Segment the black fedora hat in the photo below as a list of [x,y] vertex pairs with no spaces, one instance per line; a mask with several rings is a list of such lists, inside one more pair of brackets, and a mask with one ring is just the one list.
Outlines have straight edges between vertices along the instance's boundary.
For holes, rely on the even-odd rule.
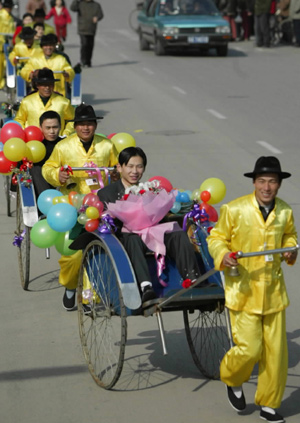
[[36,17],[45,17],[46,15],[46,14],[43,8],[37,8],[35,11],[33,16]]
[[40,41],[40,45],[41,47],[46,46],[52,45],[55,46],[57,44],[58,40],[57,36],[54,34],[50,33],[42,36]]
[[253,172],[248,172],[243,175],[250,178],[254,178],[257,174],[262,174],[271,173],[278,174],[281,179],[289,178],[291,175],[290,173],[281,171],[281,166],[279,161],[276,157],[272,156],[261,156],[261,157],[257,159]]
[[26,27],[23,27],[21,32],[19,33],[19,37],[24,40],[31,39],[35,36],[37,32],[32,28],[28,26],[24,26]]
[[2,7],[5,8],[12,8],[14,7],[14,3],[13,0],[4,0],[2,3]]
[[37,77],[33,79],[33,82],[38,85],[40,84],[47,83],[54,83],[60,79],[54,79],[54,75],[52,70],[48,68],[42,68],[44,69],[40,69],[37,74]]
[[75,110],[75,115],[74,119],[68,121],[72,122],[72,120],[75,124],[77,122],[90,121],[95,121],[98,119],[103,119],[103,117],[96,116],[95,112],[92,106],[81,103]]

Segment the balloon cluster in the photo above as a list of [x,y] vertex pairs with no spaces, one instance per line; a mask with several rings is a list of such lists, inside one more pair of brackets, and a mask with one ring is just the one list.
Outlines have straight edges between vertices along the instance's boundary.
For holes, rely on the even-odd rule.
[[54,189],[50,189],[42,192],[38,198],[37,203],[39,209],[47,218],[39,221],[32,227],[30,235],[32,243],[40,248],[47,248],[54,246],[61,255],[73,255],[76,251],[69,248],[73,241],[69,239],[70,232],[77,222],[83,225],[87,231],[93,232],[98,228],[100,221],[100,217],[103,210],[103,204],[95,194],[79,194],[72,190],[68,195],[64,195],[60,192]]
[[17,121],[9,121],[1,128],[0,139],[1,144],[0,153],[0,173],[5,174],[10,174],[17,165],[17,163],[25,158],[29,161],[36,163],[42,160],[46,154],[46,149],[43,143],[41,142],[44,138],[42,131],[37,126],[28,126],[27,128],[23,129]]

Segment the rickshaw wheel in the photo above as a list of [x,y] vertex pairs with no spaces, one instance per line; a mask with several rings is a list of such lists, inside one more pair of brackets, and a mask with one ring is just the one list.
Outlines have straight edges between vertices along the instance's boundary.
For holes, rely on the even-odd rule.
[[[123,367],[127,334],[127,329],[126,310],[119,285],[119,276],[115,262],[111,252],[100,239],[90,242],[83,253],[81,264],[78,289],[78,309],[79,327],[81,342],[85,358],[90,372],[93,378],[98,385],[106,389],[110,389],[115,385],[119,378]],[[85,289],[84,283],[87,279],[93,289]],[[83,303],[85,298],[89,298],[89,311]]]
[[207,305],[199,310],[183,310],[184,322],[187,340],[194,362],[204,376],[211,379],[219,379],[220,375],[220,362],[227,351],[230,347],[224,310],[224,304],[218,301],[214,304]]
[[31,228],[23,224],[23,217],[21,201],[21,197],[19,191],[19,187],[17,190],[16,213],[16,224],[17,222],[16,235],[19,236],[23,235],[23,239],[21,243],[20,247],[18,247],[18,253],[19,271],[20,275],[21,285],[24,290],[28,289],[30,273],[30,232]]

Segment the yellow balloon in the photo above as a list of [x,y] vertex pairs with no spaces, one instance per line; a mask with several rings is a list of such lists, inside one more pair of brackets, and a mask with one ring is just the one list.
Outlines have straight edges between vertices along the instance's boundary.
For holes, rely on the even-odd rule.
[[211,197],[209,201],[208,200],[208,204],[216,204],[223,200],[226,194],[226,187],[224,183],[221,179],[217,178],[208,178],[201,184],[200,189],[200,193],[203,191],[209,191],[211,195]]
[[59,200],[61,196],[56,196],[58,197],[54,197],[52,201],[52,203],[53,205],[58,204],[59,204]]
[[133,136],[127,133],[116,133],[111,139],[111,140],[114,144],[119,154],[123,149],[124,149],[128,147],[134,147],[136,146],[136,142]]
[[61,203],[70,204],[69,201],[68,195],[62,195],[64,196],[59,196],[58,199],[58,203]]
[[191,195],[191,200],[194,201],[199,202],[200,200],[200,191],[199,189],[195,189],[195,191],[194,189]]
[[26,144],[23,140],[19,138],[13,137],[6,141],[3,147],[3,152],[5,157],[9,160],[16,162],[20,161],[25,157],[26,149]]
[[[44,158],[46,154],[46,149],[43,143],[39,141],[38,141],[33,140],[26,143],[26,155],[29,150],[29,157],[31,152],[31,155],[32,159],[29,159],[34,163],[36,163],[44,159]],[[27,154],[27,158],[29,158],[28,156]]]
[[86,215],[88,219],[98,219],[100,215],[99,212],[99,210],[95,207],[91,206],[86,209]]

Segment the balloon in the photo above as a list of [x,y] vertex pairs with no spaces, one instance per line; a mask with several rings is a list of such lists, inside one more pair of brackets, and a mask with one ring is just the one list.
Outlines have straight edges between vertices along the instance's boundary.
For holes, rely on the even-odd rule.
[[52,206],[49,211],[47,215],[47,220],[50,227],[54,230],[58,232],[65,232],[71,230],[75,226],[77,219],[77,211],[75,207],[69,204],[60,203]]
[[106,135],[101,133],[97,133],[96,135],[103,136],[101,137],[107,138],[107,136]]
[[43,141],[44,137],[43,133],[39,127],[35,126],[29,126],[24,129],[25,135],[25,140],[26,142],[34,140],[39,141]]
[[112,133],[107,136],[108,139],[112,139],[113,136],[117,134],[118,133]]
[[209,220],[209,221],[214,222],[216,222],[218,219],[218,214],[214,207],[205,202],[204,202],[199,205],[199,206],[201,210],[203,209],[207,212]]
[[192,192],[193,191],[189,190],[184,191],[189,195],[190,201],[192,201]]
[[25,138],[25,133],[23,129],[15,122],[10,121],[10,122],[3,126],[1,132],[1,141],[5,144],[7,140],[11,139],[12,138],[19,138],[23,140],[24,142]]
[[59,196],[58,199],[58,203],[61,203],[70,204],[69,201],[68,195],[62,195],[64,196]]
[[36,246],[40,248],[48,248],[54,245],[56,240],[58,236],[58,233],[50,227],[46,219],[43,219],[34,224],[30,232],[30,236],[32,243]]
[[0,154],[0,173],[3,174],[10,174],[12,173],[12,169],[16,167],[17,166],[17,162],[8,160],[5,156],[3,151],[1,151]]
[[34,163],[41,162],[39,161],[43,160],[46,154],[46,148],[44,144],[39,141],[33,140],[26,143],[26,155],[29,149],[30,153],[28,155],[30,156],[30,160]]
[[182,203],[186,203],[190,202],[190,198],[189,194],[185,192],[181,192],[180,195],[180,202]]
[[59,204],[60,200],[59,202],[59,198],[63,196],[62,194],[62,196],[58,196],[54,197],[52,201],[52,205]]
[[71,193],[70,191],[68,195],[69,201],[69,202],[71,205],[75,205],[73,203],[73,197],[78,193],[75,191],[71,191]]
[[82,205],[83,199],[85,196],[85,194],[75,194],[72,199],[73,205],[78,211]]
[[218,178],[208,178],[201,184],[200,188],[200,192],[205,191],[209,191],[211,195],[211,197],[209,201],[208,200],[208,204],[214,204],[218,203],[223,200],[226,194],[226,187],[223,181]]
[[16,161],[17,162],[23,159],[25,155],[26,149],[26,145],[24,141],[22,139],[18,138],[11,138],[5,142],[3,149],[4,154],[6,158],[12,161]]
[[99,217],[99,212],[97,208],[92,206],[89,206],[86,210],[86,215],[88,218],[89,219],[98,219]]
[[57,251],[61,254],[67,256],[72,255],[77,252],[76,251],[69,248],[70,244],[74,241],[72,240],[70,240],[69,237],[70,231],[63,233],[58,233],[58,236],[55,242],[55,247]]
[[54,189],[47,189],[40,194],[37,200],[37,204],[40,211],[45,215],[47,215],[49,210],[53,205],[53,199],[55,198],[63,195],[62,193]]
[[4,145],[1,141],[0,143],[0,152],[3,151],[3,147]]
[[13,123],[16,124],[22,128],[22,124],[21,123],[16,121],[12,119],[10,119],[4,123],[3,126],[3,127],[9,123]]
[[200,195],[200,199],[204,202],[208,202],[211,198],[211,195],[209,191],[202,191]]
[[84,196],[82,204],[84,205],[93,206],[99,199],[97,195],[92,193],[89,193]]
[[92,220],[88,220],[85,225],[85,229],[89,232],[93,232],[94,231],[98,228],[99,224],[99,220],[97,219],[90,219]]
[[128,147],[134,147],[136,146],[136,142],[135,140],[130,134],[126,133],[118,133],[113,136],[112,136],[111,140],[114,144],[119,154],[123,149],[124,149]]
[[82,225],[85,225],[88,220],[88,218],[85,213],[82,213],[78,216],[77,221],[78,223]]
[[98,201],[94,203],[94,205],[93,206],[98,209],[99,213],[99,215],[103,212],[104,206],[102,202],[98,199]]
[[156,180],[158,180],[160,183],[160,188],[162,188],[166,190],[167,192],[171,192],[173,188],[173,187],[170,181],[166,178],[162,176],[154,176],[149,179],[149,181]]
[[175,214],[179,212],[181,208],[181,204],[179,202],[175,201],[173,205],[173,206],[170,211]]
[[200,201],[200,191],[199,189],[195,189],[195,191],[194,189],[191,196],[191,200],[198,202]]

